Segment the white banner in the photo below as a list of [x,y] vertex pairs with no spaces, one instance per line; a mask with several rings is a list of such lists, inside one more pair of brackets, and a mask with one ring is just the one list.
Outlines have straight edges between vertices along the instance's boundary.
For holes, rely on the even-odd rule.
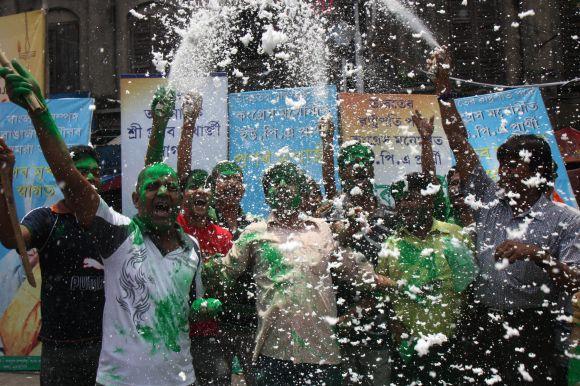
[[[153,96],[157,87],[166,85],[166,79],[146,77],[122,77],[121,82],[121,136],[122,158],[122,199],[123,213],[128,216],[133,216],[136,212],[131,196],[134,190],[138,174],[143,168],[152,122],[152,114],[150,107]],[[192,147],[192,169],[199,168],[204,169],[210,172],[217,162],[227,159],[228,134],[227,109],[227,77],[223,76],[208,77],[205,89],[200,91],[203,98],[203,105],[201,114],[196,123]],[[164,154],[165,162],[176,168],[177,156],[177,148],[180,136],[183,119],[181,95],[178,94],[175,111],[167,126],[164,145]]]

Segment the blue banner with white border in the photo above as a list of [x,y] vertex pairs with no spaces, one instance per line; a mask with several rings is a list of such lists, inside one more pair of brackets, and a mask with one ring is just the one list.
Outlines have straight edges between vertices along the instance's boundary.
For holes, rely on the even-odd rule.
[[337,128],[337,95],[335,86],[318,87],[296,88],[237,93],[229,95],[230,158],[241,166],[244,172],[244,181],[246,185],[246,191],[242,204],[244,210],[254,215],[264,216],[270,211],[265,202],[261,181],[264,170],[270,165],[282,160],[294,162],[320,183],[322,176],[321,162],[322,156],[320,134],[318,128],[319,118],[329,114]]
[[496,154],[497,148],[513,135],[526,134],[537,134],[546,139],[550,146],[553,158],[558,166],[558,176],[555,183],[555,191],[567,205],[578,208],[568,177],[539,88],[519,88],[511,90],[477,96],[456,99],[455,103],[468,132],[468,139],[478,155],[484,168],[493,179],[497,180],[498,163]]
[[[38,207],[49,206],[57,202],[62,196],[40,148],[34,127],[28,114],[24,109],[13,103],[0,103],[0,135],[14,152],[16,160],[13,177],[13,189],[18,218],[22,219],[29,211]],[[66,98],[46,101],[67,146],[81,144],[88,145],[90,138],[90,131],[94,106],[94,100],[90,98]],[[2,320],[14,297],[25,279],[18,254],[14,249],[10,251],[0,246],[0,321]],[[38,342],[32,342],[28,345],[24,345],[30,352],[13,352],[0,340],[0,371],[23,370],[38,370],[39,361],[36,356]]]

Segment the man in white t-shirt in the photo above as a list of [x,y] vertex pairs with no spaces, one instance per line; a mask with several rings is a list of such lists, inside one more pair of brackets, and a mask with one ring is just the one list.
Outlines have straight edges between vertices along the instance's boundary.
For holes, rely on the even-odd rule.
[[[194,239],[184,234],[176,222],[181,197],[176,171],[161,162],[147,166],[139,175],[133,199],[138,214],[131,220],[108,207],[91,184],[76,168],[51,114],[33,77],[14,60],[15,70],[0,67],[0,76],[5,77],[9,99],[27,109],[43,152],[59,187],[80,226],[89,231],[102,258],[105,272],[105,307],[103,321],[103,339],[96,384],[149,386],[160,385],[188,386],[196,383],[191,359],[188,320],[192,297],[202,294],[198,247]],[[29,103],[33,98],[37,104]]]
[[95,238],[97,247],[103,259],[105,271],[105,303],[103,327],[103,341],[96,384],[112,385],[192,385],[195,380],[190,353],[189,324],[189,312],[191,301],[194,297],[201,297],[202,286],[200,277],[198,244],[195,240],[183,232],[175,222],[180,193],[176,174],[168,165],[157,163],[141,171],[133,198],[139,213],[132,220],[114,211],[101,201],[89,230]]

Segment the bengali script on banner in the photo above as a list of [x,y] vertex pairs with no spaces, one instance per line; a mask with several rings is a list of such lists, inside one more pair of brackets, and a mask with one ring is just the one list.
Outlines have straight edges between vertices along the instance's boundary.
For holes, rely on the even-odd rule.
[[[38,338],[40,327],[40,284],[34,289],[26,281],[20,258],[15,250],[7,250],[0,245],[0,371],[23,370],[39,370],[40,345]],[[32,209],[49,206],[57,202],[62,196],[40,148],[33,125],[26,111],[13,103],[0,103],[0,135],[14,151],[16,160],[13,177],[13,189],[18,216],[21,220]],[[68,146],[89,143],[93,100],[89,98],[69,98],[46,101],[65,142]],[[37,283],[41,283],[38,259],[34,257],[35,249],[28,252],[34,264],[33,271]]]
[[356,140],[370,144],[373,148],[375,155],[375,188],[377,195],[384,201],[391,204],[388,186],[410,172],[421,171],[421,144],[419,134],[411,119],[412,114],[416,109],[426,118],[435,117],[434,125],[433,148],[437,175],[445,175],[451,166],[452,158],[450,149],[441,125],[440,113],[437,98],[432,95],[382,94],[368,94],[340,93],[339,97],[340,103],[341,129],[342,142]]
[[[134,190],[138,175],[144,165],[144,160],[152,126],[152,113],[150,107],[156,88],[167,85],[167,80],[160,77],[126,76],[121,79],[121,142],[122,174],[122,205],[124,214],[130,216],[137,212],[130,196]],[[227,158],[228,133],[227,128],[227,77],[221,75],[209,77],[205,83],[205,89],[200,90],[203,100],[202,112],[196,123],[192,146],[192,168],[201,168],[210,172],[216,163]],[[183,122],[182,95],[178,94],[174,112],[166,128],[164,147],[164,159],[171,167],[176,167],[177,159],[177,149]]]
[[337,118],[336,99],[336,89],[333,85],[323,88],[298,88],[236,93],[229,95],[230,142],[230,158],[241,166],[244,171],[244,181],[246,185],[246,193],[242,202],[243,209],[255,215],[264,215],[268,212],[263,193],[261,181],[264,170],[273,163],[284,160],[296,163],[317,181],[321,181],[322,173],[321,162],[322,158],[321,141],[318,125],[321,116],[330,115],[336,127]]
[[558,176],[555,183],[555,190],[565,203],[576,208],[577,204],[569,180],[540,91],[538,88],[520,88],[514,90],[456,99],[455,103],[468,132],[468,138],[478,155],[483,166],[491,177],[497,180],[497,172],[499,164],[496,156],[497,148],[512,135],[535,134],[542,136],[548,141],[552,152],[552,156],[558,167]]

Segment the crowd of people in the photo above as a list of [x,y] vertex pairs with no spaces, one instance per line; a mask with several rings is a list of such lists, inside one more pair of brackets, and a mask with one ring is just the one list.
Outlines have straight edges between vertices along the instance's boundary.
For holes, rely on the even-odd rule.
[[[576,210],[550,201],[556,171],[547,140],[535,135],[515,135],[498,148],[499,181],[489,179],[470,143],[452,99],[449,62],[444,51],[434,53],[435,83],[443,126],[457,163],[446,176],[438,176],[432,150],[433,119],[414,112],[412,121],[421,138],[421,172],[411,173],[389,187],[394,204],[386,207],[373,193],[374,155],[371,146],[356,141],[342,142],[337,155],[341,192],[336,190],[332,123],[324,117],[320,122],[324,190],[296,164],[286,161],[273,164],[263,173],[262,186],[271,214],[266,218],[253,218],[242,211],[241,202],[245,192],[243,170],[232,161],[221,161],[210,172],[191,168],[191,141],[203,101],[193,94],[184,100],[184,122],[178,149],[177,171],[162,162],[165,128],[175,104],[175,92],[160,88],[152,101],[153,126],[143,168],[132,196],[138,214],[131,219],[115,211],[99,196],[100,172],[98,156],[90,146],[66,147],[35,80],[15,60],[14,69],[0,68],[11,100],[29,111],[42,151],[65,198],[53,206],[34,209],[23,218],[20,228],[28,249],[37,248],[41,272],[41,385],[229,385],[241,373],[247,385],[304,385],[567,384],[571,298],[579,290],[580,216]],[[16,248],[15,234],[9,223],[4,197],[0,197],[0,241],[8,248]],[[12,172],[16,157],[0,138],[0,166]],[[32,94],[41,102],[41,109],[32,109],[27,101]]]

